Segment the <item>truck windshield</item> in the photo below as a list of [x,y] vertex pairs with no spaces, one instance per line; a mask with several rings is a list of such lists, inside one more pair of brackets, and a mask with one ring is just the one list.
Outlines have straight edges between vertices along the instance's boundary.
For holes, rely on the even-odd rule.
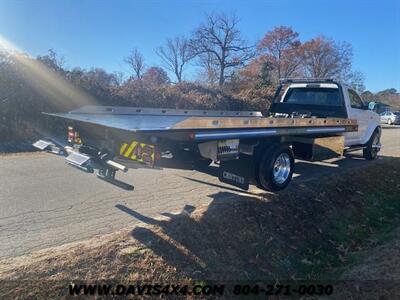
[[286,93],[285,97],[282,102],[293,104],[307,105],[316,105],[337,106],[341,106],[341,100],[339,92],[339,89],[335,88],[289,88],[288,92]]

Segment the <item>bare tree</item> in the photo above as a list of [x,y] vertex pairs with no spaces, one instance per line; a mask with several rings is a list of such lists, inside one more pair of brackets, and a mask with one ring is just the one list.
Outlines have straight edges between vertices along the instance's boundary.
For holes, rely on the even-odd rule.
[[297,32],[293,31],[291,27],[281,26],[274,28],[272,31],[268,32],[260,42],[257,49],[264,55],[264,60],[270,64],[275,70],[277,79],[291,77],[299,68],[301,61],[301,44],[298,38],[299,34]]
[[121,86],[123,84],[124,80],[124,73],[119,71],[115,71],[114,70],[113,75],[115,79],[115,85],[117,86]]
[[302,61],[303,71],[306,76],[317,78],[334,78],[345,83],[360,92],[365,90],[363,74],[352,69],[352,60],[353,56],[352,47],[349,43],[343,42],[338,42],[323,36],[320,36],[306,42],[301,46],[302,50]]
[[51,69],[55,71],[60,72],[64,71],[65,59],[63,56],[59,56],[55,50],[53,49],[49,49],[47,54],[42,56],[38,55],[37,60],[41,62]]
[[170,81],[168,77],[168,75],[166,71],[160,67],[149,67],[143,75],[143,82],[144,82],[150,85],[156,86],[165,85],[169,83]]
[[187,39],[183,37],[177,37],[173,39],[167,39],[165,45],[159,47],[155,50],[157,54],[162,60],[165,68],[174,73],[178,83],[182,82],[183,78],[183,72],[184,68],[187,64],[194,56]]
[[142,54],[141,54],[137,48],[133,48],[135,49],[132,49],[131,54],[124,59],[124,62],[128,64],[128,65],[133,71],[137,79],[142,79],[143,73],[145,69],[144,59]]
[[218,82],[221,87],[223,85],[227,76],[227,71],[245,64],[249,59],[253,57],[253,48],[248,46],[242,37],[240,32],[237,28],[238,20],[236,16],[230,16],[223,14],[218,15],[208,15],[205,23],[201,24],[195,31],[192,38],[191,43],[192,48],[195,54],[199,56],[201,60],[213,63],[218,70]]
[[210,83],[208,84],[214,85],[218,83],[219,77],[219,72],[217,64],[218,64],[215,59],[214,55],[210,53],[205,53],[201,55],[200,54],[198,64],[201,68],[202,70],[199,75],[200,81]]
[[338,78],[340,80],[353,88],[358,92],[361,93],[365,91],[364,76],[360,71],[350,71],[345,74],[342,74],[342,76]]
[[331,77],[341,79],[343,80],[351,71],[352,49],[351,45],[347,43],[339,43],[325,37],[321,36],[304,43],[302,49],[302,57],[304,70],[306,75],[311,77],[318,78]]

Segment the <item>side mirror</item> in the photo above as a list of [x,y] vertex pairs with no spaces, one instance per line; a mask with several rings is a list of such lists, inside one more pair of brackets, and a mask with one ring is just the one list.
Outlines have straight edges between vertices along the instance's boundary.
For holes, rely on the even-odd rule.
[[369,110],[373,111],[375,107],[376,103],[372,101],[373,102],[369,102],[368,107]]

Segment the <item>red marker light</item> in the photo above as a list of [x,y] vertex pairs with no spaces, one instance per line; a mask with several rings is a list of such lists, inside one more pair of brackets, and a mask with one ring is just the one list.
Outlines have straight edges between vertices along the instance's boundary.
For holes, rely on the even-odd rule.
[[70,142],[70,143],[74,141],[75,137],[75,133],[73,129],[73,127],[69,126],[68,127],[68,142]]

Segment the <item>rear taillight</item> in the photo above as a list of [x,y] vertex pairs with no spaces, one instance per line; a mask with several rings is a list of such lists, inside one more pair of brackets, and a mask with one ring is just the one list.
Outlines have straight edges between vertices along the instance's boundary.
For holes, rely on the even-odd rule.
[[72,143],[73,141],[74,143],[75,137],[75,133],[73,127],[69,126],[68,127],[68,142]]
[[78,144],[82,144],[82,141],[78,132],[74,130],[75,129],[71,126],[68,126],[68,142],[71,143]]

